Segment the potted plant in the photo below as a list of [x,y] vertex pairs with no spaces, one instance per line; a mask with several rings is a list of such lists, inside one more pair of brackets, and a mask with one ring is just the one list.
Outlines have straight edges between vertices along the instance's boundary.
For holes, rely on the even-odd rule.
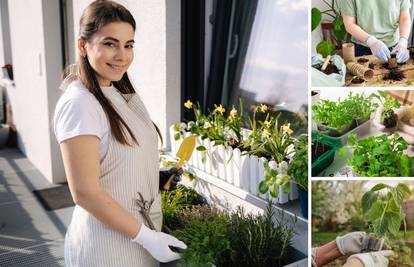
[[289,165],[287,173],[296,184],[297,184],[299,192],[299,198],[301,206],[302,215],[306,218],[308,218],[308,144],[308,135],[303,133],[295,142],[295,152]]
[[323,40],[317,44],[316,51],[324,57],[324,58],[335,53],[335,47],[341,47],[343,41],[348,42],[350,37],[345,28],[343,21],[342,16],[338,8],[338,4],[336,0],[332,0],[328,2],[329,0],[324,1],[328,9],[321,11],[317,8],[312,8],[311,13],[311,31],[315,30],[321,23],[322,17],[323,14],[328,16],[332,18],[332,22],[324,22],[323,28],[329,31],[331,29],[333,38],[335,43],[330,40]]
[[317,123],[318,130],[324,134],[340,139],[343,144],[346,144],[347,134],[348,133],[358,127],[360,129],[369,127],[369,121],[371,113],[375,110],[378,104],[372,101],[374,95],[365,96],[364,94],[354,94],[351,91],[344,100],[338,99],[337,101],[333,101],[321,99],[316,103],[312,105],[312,118]]

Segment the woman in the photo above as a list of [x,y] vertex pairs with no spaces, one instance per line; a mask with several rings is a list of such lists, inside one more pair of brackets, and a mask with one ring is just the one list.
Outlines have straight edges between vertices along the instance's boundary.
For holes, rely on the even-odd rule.
[[[65,265],[73,266],[159,266],[158,261],[166,262],[178,259],[180,255],[170,250],[170,246],[186,249],[185,244],[172,236],[160,232],[162,220],[159,189],[160,185],[157,130],[142,102],[130,82],[126,72],[133,59],[135,22],[129,11],[124,7],[112,1],[94,1],[84,11],[80,20],[80,31],[77,43],[79,58],[62,85],[65,90],[56,107],[54,119],[55,133],[60,146],[69,187],[76,206],[65,239]],[[141,215],[138,200],[148,201],[150,219],[155,229],[151,229],[144,224],[152,225]]]
[[398,63],[406,62],[409,58],[409,53],[407,49],[408,38],[410,34],[411,21],[409,10],[411,6],[410,0],[342,0],[338,2],[343,19],[347,32],[353,36],[352,40],[355,44],[355,56],[362,56],[372,54],[382,61],[388,61],[391,56],[391,53],[395,53]]

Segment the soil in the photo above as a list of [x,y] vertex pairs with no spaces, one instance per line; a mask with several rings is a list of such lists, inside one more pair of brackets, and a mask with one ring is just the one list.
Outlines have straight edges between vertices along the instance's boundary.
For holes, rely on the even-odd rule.
[[368,68],[369,66],[369,68],[374,70],[375,64],[373,63],[369,63]]
[[365,58],[360,58],[356,61],[359,63],[363,63],[361,64],[368,62],[369,60]]
[[238,147],[239,147],[240,143],[235,139],[231,138],[228,142],[229,145],[234,149]]
[[358,77],[354,78],[351,80],[352,85],[353,84],[361,84],[366,81],[362,78]]
[[[383,79],[385,81],[401,81],[405,78],[405,74],[403,72],[396,69],[391,69],[389,73],[384,76]],[[387,62],[386,64],[388,64]]]
[[[393,70],[389,67],[389,63],[387,62],[385,63],[384,64],[383,62],[382,67],[389,70]],[[404,65],[407,63],[397,63],[399,67],[400,66]]]
[[332,149],[332,147],[328,145],[318,142],[314,143],[313,141],[312,144],[312,155],[311,153],[312,159],[312,163],[322,155],[326,152]]
[[321,70],[322,65],[320,68],[317,69],[319,70],[325,73],[325,74],[329,75],[333,73],[339,74],[339,70],[338,69],[335,65],[331,64],[329,64],[324,71]]
[[258,158],[263,157],[267,159],[267,160],[271,160],[271,156],[266,152],[261,152],[256,155]]
[[383,125],[388,129],[396,127],[398,119],[397,113],[396,115],[392,109],[388,109],[390,110],[387,110],[382,113],[383,117]]

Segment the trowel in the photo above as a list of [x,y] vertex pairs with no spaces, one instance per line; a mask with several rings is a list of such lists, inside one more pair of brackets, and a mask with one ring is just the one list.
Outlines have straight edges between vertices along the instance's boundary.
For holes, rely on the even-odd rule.
[[[194,135],[190,135],[184,139],[179,148],[179,149],[176,154],[176,157],[179,158],[179,161],[175,167],[178,169],[182,167],[184,163],[184,162],[190,159],[195,147],[196,143],[196,136]],[[169,190],[172,182],[175,176],[175,174],[173,174],[169,179],[165,185],[163,187],[164,190]]]

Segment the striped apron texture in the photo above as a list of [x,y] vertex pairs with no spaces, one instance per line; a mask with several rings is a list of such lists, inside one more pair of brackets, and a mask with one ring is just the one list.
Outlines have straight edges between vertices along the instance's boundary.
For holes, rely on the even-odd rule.
[[[159,168],[158,137],[147,110],[137,94],[122,94],[124,100],[119,100],[119,92],[114,88],[107,88],[103,90],[105,95],[112,103],[115,108],[128,125],[138,141],[139,145],[131,147],[119,144],[114,138],[110,137],[108,152],[101,162],[101,168],[100,179],[103,190],[109,194],[125,209],[140,222],[145,223],[144,219],[139,212],[136,204],[137,192],[141,193],[145,200],[152,201],[150,216],[157,230],[160,231],[162,223],[161,202],[159,191]],[[140,245],[132,242],[125,236],[111,229],[99,221],[95,217],[79,206],[75,206],[71,222],[66,234],[65,243],[65,266],[101,266],[146,267],[159,266],[158,262]]]

